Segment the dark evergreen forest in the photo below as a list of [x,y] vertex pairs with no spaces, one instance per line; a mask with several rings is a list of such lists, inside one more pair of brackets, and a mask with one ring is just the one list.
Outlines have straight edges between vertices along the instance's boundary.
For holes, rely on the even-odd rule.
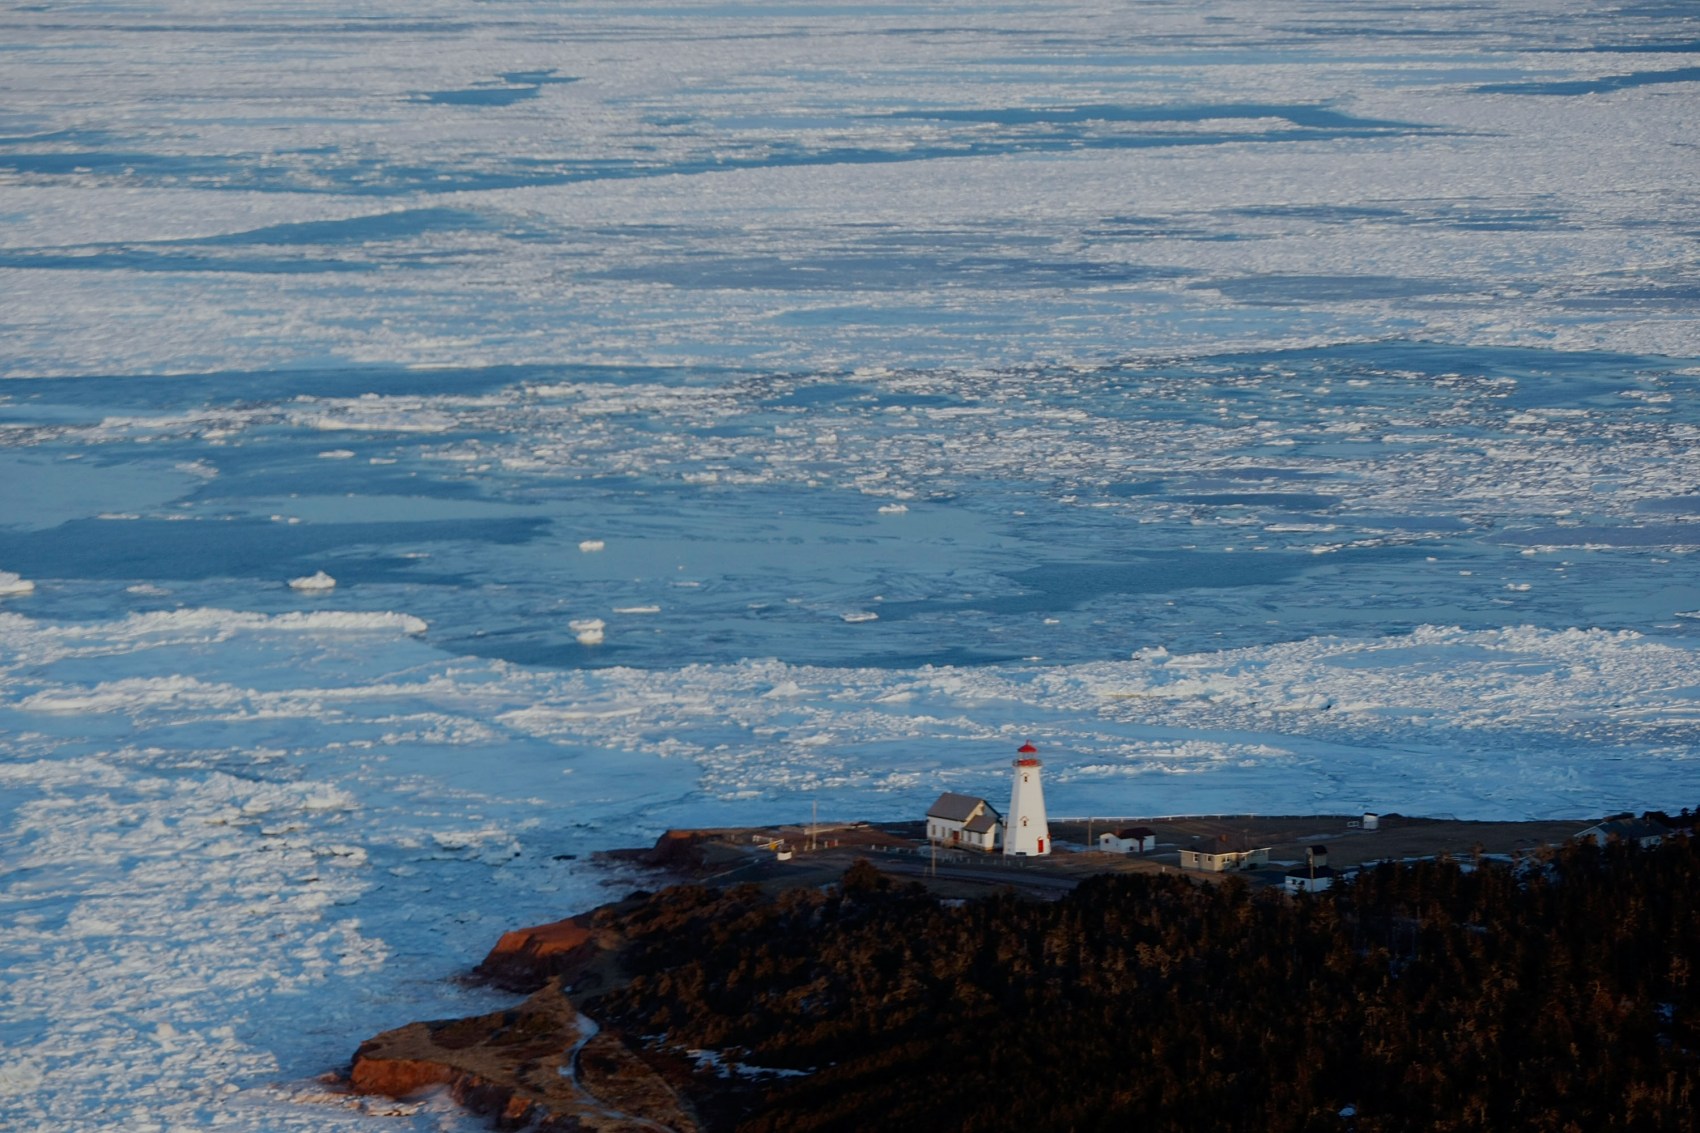
[[1237,881],[1208,886],[1176,875],[1099,876],[1052,904],[1003,895],[952,907],[859,861],[839,886],[766,895],[756,888],[676,887],[607,914],[630,939],[631,983],[596,1000],[593,1012],[648,1042],[651,1054],[705,1048],[743,1065],[810,1072],[701,1091],[705,1114],[717,1128],[763,1133],[882,1130],[1207,1132],[1212,1131],[1691,1131],[1700,1094],[1700,840],[1677,837],[1654,849],[1573,843],[1512,865],[1441,860],[1376,866],[1324,895],[1290,897]]

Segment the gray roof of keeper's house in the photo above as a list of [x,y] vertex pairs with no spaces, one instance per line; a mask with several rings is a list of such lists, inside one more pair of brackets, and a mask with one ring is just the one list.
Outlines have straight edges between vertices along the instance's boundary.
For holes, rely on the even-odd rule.
[[1220,842],[1200,842],[1184,849],[1206,855],[1221,857],[1228,856],[1244,856],[1269,851],[1269,846],[1238,848],[1231,848],[1227,845]]
[[1596,832],[1603,837],[1615,836],[1627,840],[1636,840],[1668,834],[1668,830],[1660,824],[1640,819],[1618,819],[1604,821],[1582,832],[1583,836]]
[[987,833],[995,830],[1001,821],[1000,817],[988,807],[983,812],[968,821],[964,829],[968,832],[979,834]]
[[927,812],[927,818],[940,818],[948,821],[965,822],[974,815],[976,809],[987,805],[983,799],[945,791]]

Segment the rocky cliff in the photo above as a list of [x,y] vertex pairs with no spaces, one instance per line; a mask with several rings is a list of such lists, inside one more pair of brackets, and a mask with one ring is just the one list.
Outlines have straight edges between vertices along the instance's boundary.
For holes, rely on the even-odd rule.
[[411,1023],[363,1042],[354,1057],[348,1080],[355,1091],[402,1097],[441,1086],[469,1110],[491,1116],[498,1129],[530,1129],[553,1133],[569,1131],[696,1133],[700,1125],[673,1089],[615,1037],[581,1014],[563,992],[559,979],[552,979],[517,1007],[459,1020]]
[[553,978],[569,988],[589,975],[618,950],[620,942],[617,937],[596,926],[594,912],[560,921],[506,932],[473,973],[478,977],[508,990],[533,991]]

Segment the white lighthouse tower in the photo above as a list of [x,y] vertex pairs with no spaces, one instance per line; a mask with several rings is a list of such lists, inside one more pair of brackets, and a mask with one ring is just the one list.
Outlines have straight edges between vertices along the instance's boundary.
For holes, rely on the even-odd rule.
[[1051,848],[1040,774],[1042,764],[1032,743],[1021,746],[1014,762],[1015,775],[1009,811],[1005,821],[1004,852],[1005,856],[1037,856],[1050,854]]

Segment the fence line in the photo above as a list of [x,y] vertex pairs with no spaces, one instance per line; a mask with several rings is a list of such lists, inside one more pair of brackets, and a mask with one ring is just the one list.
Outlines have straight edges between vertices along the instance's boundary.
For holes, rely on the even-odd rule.
[[[1355,811],[1338,815],[1273,815],[1266,813],[1244,814],[1201,814],[1197,813],[1130,816],[1096,815],[1084,816],[1050,816],[1049,821],[1053,823],[1148,822],[1152,821],[1211,820],[1232,820],[1307,819],[1338,817],[1349,817],[1361,812]],[[1453,815],[1439,814],[1424,817],[1458,821]]]

